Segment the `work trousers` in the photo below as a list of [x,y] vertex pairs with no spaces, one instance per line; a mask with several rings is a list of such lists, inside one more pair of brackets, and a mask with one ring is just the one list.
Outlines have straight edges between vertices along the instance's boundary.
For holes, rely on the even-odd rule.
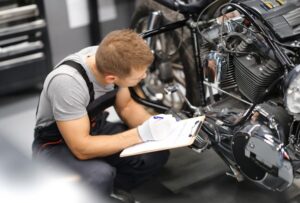
[[[169,151],[163,151],[127,157],[120,158],[119,153],[103,158],[97,158],[86,160],[80,160],[75,157],[64,142],[62,143],[48,146],[42,149],[39,149],[35,157],[40,157],[47,160],[53,160],[79,174],[84,183],[92,187],[95,192],[106,195],[111,193],[114,187],[123,190],[129,191],[149,179],[159,171],[167,161],[169,156]],[[102,120],[101,124],[93,129],[92,134],[96,135],[99,134],[104,134],[106,135],[119,133],[128,129],[123,123],[113,123]]]

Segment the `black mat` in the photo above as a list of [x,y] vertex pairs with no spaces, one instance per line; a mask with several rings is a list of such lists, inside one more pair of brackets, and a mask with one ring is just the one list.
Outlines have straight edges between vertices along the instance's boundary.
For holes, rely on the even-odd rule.
[[204,151],[204,152],[199,154],[191,149],[186,147],[187,148],[180,148],[171,150],[171,155],[169,160],[167,164],[161,172],[158,179],[164,186],[173,192],[176,193],[185,188],[191,185],[202,181],[206,181],[211,178],[218,176],[221,174],[225,174],[229,169],[221,159],[217,155],[212,149]]
[[140,187],[133,191],[134,196],[142,203],[163,203],[167,202],[178,203],[186,202],[191,203],[254,203],[300,203],[300,190],[298,186],[294,184],[285,192],[278,192],[270,191],[248,180],[239,183],[233,178],[226,175],[224,173],[230,170],[221,159],[217,156],[213,150],[208,150],[201,154],[199,154],[187,148],[179,148],[181,149],[172,150],[171,156],[169,161],[158,177],[151,180]]

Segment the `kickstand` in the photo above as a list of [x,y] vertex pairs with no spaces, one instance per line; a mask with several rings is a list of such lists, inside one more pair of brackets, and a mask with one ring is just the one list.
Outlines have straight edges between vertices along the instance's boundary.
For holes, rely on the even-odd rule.
[[230,166],[230,168],[232,172],[233,173],[227,172],[226,171],[226,175],[230,176],[234,178],[239,182],[242,182],[244,179],[244,177],[238,169],[232,166]]

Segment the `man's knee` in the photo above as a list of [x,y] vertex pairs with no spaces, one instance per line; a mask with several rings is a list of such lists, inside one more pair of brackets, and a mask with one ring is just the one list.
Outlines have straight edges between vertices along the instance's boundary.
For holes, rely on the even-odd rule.
[[158,153],[157,156],[158,157],[157,160],[161,166],[165,165],[167,162],[169,158],[170,153],[169,150],[163,150],[165,151],[156,152]]
[[108,164],[103,164],[99,165],[96,165],[91,168],[90,169],[88,173],[89,174],[85,174],[85,179],[88,183],[90,185],[99,192],[109,194],[111,193],[113,188],[113,184],[116,174],[116,169]]
[[169,153],[170,154],[168,150],[164,150],[164,151],[155,152],[153,153],[145,154],[143,158],[144,161],[146,166],[152,167],[159,168],[163,166],[167,163],[169,157]]

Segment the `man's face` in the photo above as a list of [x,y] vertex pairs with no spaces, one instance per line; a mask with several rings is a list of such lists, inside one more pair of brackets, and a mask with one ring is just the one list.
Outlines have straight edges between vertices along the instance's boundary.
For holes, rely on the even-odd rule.
[[129,76],[125,77],[117,77],[115,84],[121,87],[132,87],[137,85],[142,79],[146,78],[147,74],[147,67],[145,67],[138,70],[132,69],[131,74]]

